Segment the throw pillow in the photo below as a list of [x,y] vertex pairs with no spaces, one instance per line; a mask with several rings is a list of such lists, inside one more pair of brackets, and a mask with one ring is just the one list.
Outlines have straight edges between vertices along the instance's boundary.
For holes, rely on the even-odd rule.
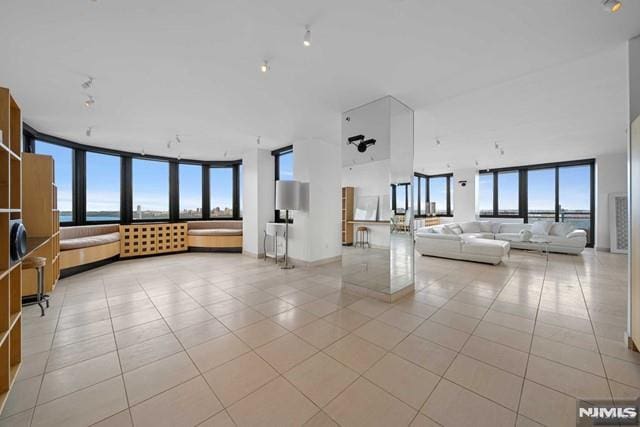
[[575,230],[575,226],[571,223],[553,223],[553,224],[549,232],[550,235],[556,236],[565,237],[571,232]]
[[460,225],[456,224],[451,224],[447,226],[447,227],[451,229],[455,234],[459,235],[463,233],[463,230]]
[[471,221],[472,222],[468,222],[460,223],[459,226],[464,233],[479,233],[481,232],[481,228],[479,222]]
[[524,229],[520,231],[520,241],[524,242],[528,242],[531,238],[532,236],[532,232],[526,229]]
[[443,225],[441,231],[442,229],[442,234],[456,235],[456,233],[447,225]]
[[553,224],[552,222],[544,221],[537,221],[532,224],[531,229],[532,234],[537,235],[548,235],[550,229]]

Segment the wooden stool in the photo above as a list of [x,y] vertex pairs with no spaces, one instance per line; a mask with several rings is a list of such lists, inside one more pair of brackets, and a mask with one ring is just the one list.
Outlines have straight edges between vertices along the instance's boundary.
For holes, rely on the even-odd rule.
[[22,260],[22,266],[23,270],[31,269],[35,269],[37,274],[37,290],[35,301],[30,298],[23,298],[23,306],[38,304],[41,310],[41,316],[45,316],[45,311],[41,301],[45,301],[48,309],[49,305],[49,296],[44,293],[44,268],[45,268],[47,259],[44,257],[33,256]]
[[[355,247],[357,247],[359,243],[363,248],[364,248],[365,243],[370,249],[371,246],[369,240],[369,231],[368,227],[364,226],[359,226],[356,230],[356,240]],[[366,240],[365,237],[365,233],[366,235]]]

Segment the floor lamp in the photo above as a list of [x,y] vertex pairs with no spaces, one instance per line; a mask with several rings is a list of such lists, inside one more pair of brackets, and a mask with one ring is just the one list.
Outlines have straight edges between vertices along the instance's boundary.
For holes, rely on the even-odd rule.
[[300,210],[300,182],[296,181],[280,180],[276,182],[276,209],[281,210],[285,210],[285,252],[284,263],[281,269],[291,269],[295,267],[288,262],[288,239],[289,235],[288,231],[289,217],[289,210]]

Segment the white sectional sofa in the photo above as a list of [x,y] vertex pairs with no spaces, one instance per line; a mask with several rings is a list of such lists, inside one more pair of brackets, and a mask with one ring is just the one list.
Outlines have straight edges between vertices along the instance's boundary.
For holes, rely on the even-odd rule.
[[509,253],[510,248],[537,250],[546,245],[529,241],[536,238],[548,241],[548,251],[553,252],[572,254],[580,254],[587,245],[587,236],[585,230],[575,230],[571,224],[564,223],[540,222],[531,224],[501,223],[486,221],[473,221],[461,223],[452,223],[420,228],[416,233],[416,248],[418,252],[424,255],[497,264]]

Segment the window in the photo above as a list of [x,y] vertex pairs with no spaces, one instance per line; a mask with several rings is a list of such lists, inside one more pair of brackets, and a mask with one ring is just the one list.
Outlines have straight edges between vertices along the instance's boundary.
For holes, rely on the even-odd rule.
[[558,199],[559,201],[559,222],[565,222],[572,223],[576,229],[581,229],[587,231],[588,239],[588,243],[593,243],[592,238],[592,223],[593,219],[591,207],[591,198],[592,168],[588,165],[559,167],[558,187],[559,191]]
[[120,173],[121,163],[120,157],[117,156],[86,152],[86,222],[119,222],[121,218],[120,209],[120,191],[121,177]]
[[233,167],[212,167],[210,170],[210,215],[212,218],[229,217],[233,217]]
[[494,216],[493,200],[494,202],[494,183],[493,185],[494,173],[485,173],[479,175],[478,201],[479,207],[479,211],[481,216]]
[[497,174],[498,182],[498,215],[503,216],[519,216],[519,171],[510,171],[508,172],[500,172]]
[[407,191],[410,184],[398,184],[393,186],[394,190],[395,210],[395,214],[401,214],[405,213],[407,209],[408,197]]
[[428,200],[427,193],[427,178],[423,176],[421,176],[419,182],[420,187],[419,189],[420,199],[419,206],[418,215],[426,215],[426,204]]
[[414,176],[413,181],[412,189],[413,199],[413,204],[412,204],[414,211],[414,215],[419,213],[419,197],[420,196],[419,191],[419,185],[420,177],[418,176]]
[[52,156],[54,160],[55,177],[54,177],[57,188],[57,204],[60,214],[60,223],[70,223],[74,221],[73,199],[73,149],[37,140],[35,146],[35,153]]
[[179,164],[179,219],[200,219],[203,217],[202,206],[202,166],[190,164]]
[[448,211],[447,202],[447,177],[429,177],[429,200],[431,203],[435,202],[436,206],[436,215],[447,215]]
[[[294,158],[293,147],[289,146],[272,152],[275,162],[275,181],[282,180],[294,180]],[[285,211],[276,209],[275,214],[275,222],[284,222]],[[275,187],[274,189],[274,200],[275,198]],[[289,221],[292,222],[291,218]]]
[[554,167],[547,169],[537,169],[528,171],[528,187],[527,191],[528,211],[528,215],[529,222],[533,222],[537,220],[555,221],[556,215],[555,186],[555,177],[556,171]]
[[132,216],[133,220],[164,220],[169,219],[169,162],[138,159],[132,159],[132,201],[133,211]]

